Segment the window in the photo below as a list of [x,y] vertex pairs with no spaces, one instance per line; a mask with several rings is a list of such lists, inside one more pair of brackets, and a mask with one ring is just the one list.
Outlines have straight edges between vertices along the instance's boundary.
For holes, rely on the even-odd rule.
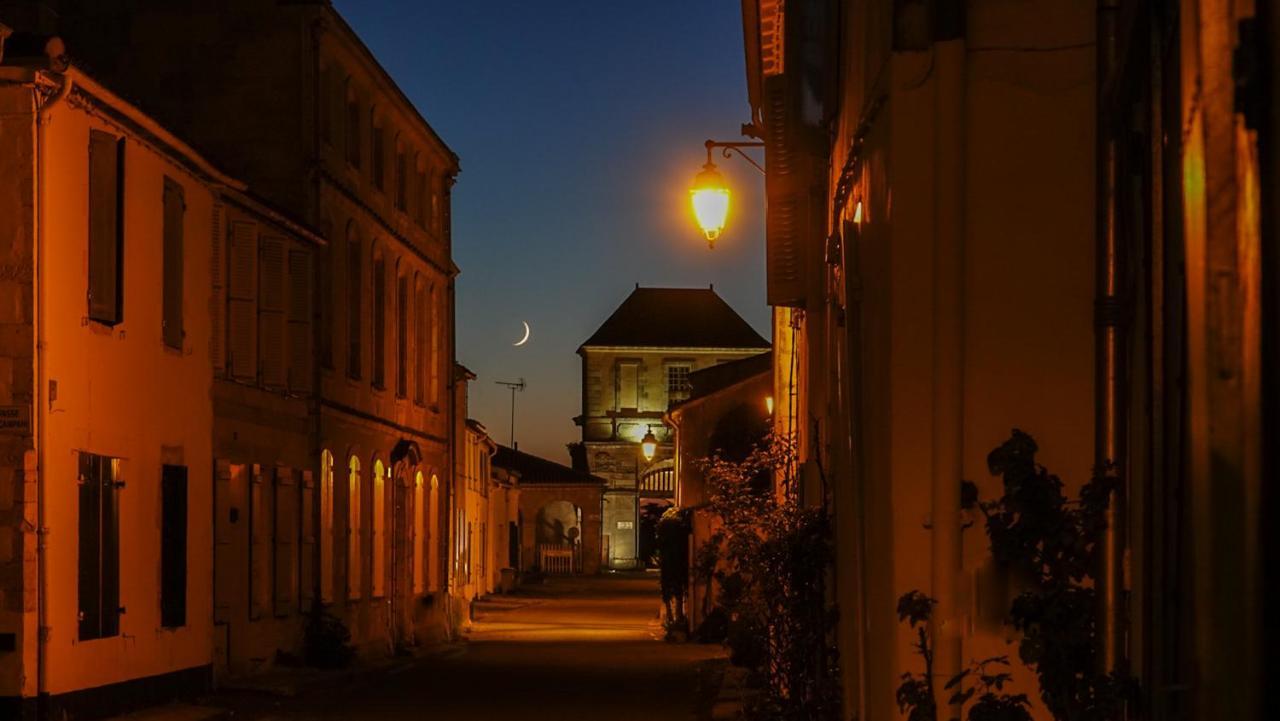
[[440,555],[437,549],[433,550],[430,543],[439,537],[439,480],[437,475],[433,474],[430,479],[429,500],[426,506],[428,516],[427,525],[426,545],[428,550],[428,590],[433,592],[439,590],[440,584]]
[[288,252],[288,270],[289,300],[287,318],[288,352],[288,388],[295,393],[309,393],[312,389],[312,323],[311,256],[305,249],[295,249]]
[[274,589],[273,598],[275,616],[285,616],[292,612],[296,600],[294,592],[298,584],[298,560],[296,544],[298,536],[299,495],[300,485],[291,468],[276,468],[274,472],[273,496],[274,518],[273,534],[274,538]]
[[380,255],[375,255],[373,270],[372,288],[373,318],[372,375],[372,385],[376,388],[385,388],[386,312],[386,264],[384,258]]
[[371,121],[370,125],[372,130],[371,141],[371,172],[374,185],[380,191],[385,190],[385,131],[377,121],[375,115],[375,111],[371,111]]
[[414,401],[421,406],[425,403],[425,393],[428,380],[426,373],[428,348],[428,330],[425,323],[427,316],[427,293],[420,274],[415,274],[415,299],[414,320],[416,324],[414,359]]
[[354,232],[353,226],[349,224],[347,236],[348,247],[347,264],[347,307],[348,341],[347,373],[350,378],[359,379],[362,373],[361,363],[362,357],[361,335],[362,331],[362,270],[361,266],[362,256],[360,243]]
[[333,567],[334,531],[334,457],[328,449],[322,451],[321,464],[320,501],[320,527],[319,531],[320,553],[319,563],[320,581],[320,597],[322,602],[329,603],[334,599]]
[[616,409],[638,409],[639,364],[633,362],[617,363],[615,371],[616,393]]
[[395,163],[395,205],[398,210],[403,211],[407,210],[408,187],[407,156],[405,149],[397,144]]
[[430,320],[428,327],[430,347],[429,366],[429,396],[433,407],[438,407],[439,402],[440,380],[439,376],[440,368],[440,331],[438,322],[440,306],[439,291],[433,287],[430,294],[430,306],[427,312],[427,316]]
[[249,618],[255,621],[271,613],[273,589],[273,542],[272,480],[270,470],[265,471],[260,464],[252,464],[249,488],[250,555],[249,602]]
[[123,321],[123,219],[124,141],[111,133],[94,130],[90,132],[89,159],[89,239],[88,316],[92,320],[110,325]]
[[298,525],[299,529],[298,578],[298,610],[305,614],[310,610],[315,598],[316,537],[315,494],[314,474],[310,470],[295,471],[295,479],[299,484]]
[[160,596],[161,626],[169,628],[186,626],[188,498],[188,470],[186,466],[164,465],[162,469],[161,486],[161,573]]
[[425,589],[425,555],[426,533],[425,523],[426,515],[425,503],[426,499],[424,477],[422,472],[418,471],[415,476],[413,504],[413,518],[412,533],[413,537],[412,570],[412,589],[414,594],[422,594]]
[[119,516],[120,460],[81,451],[78,455],[79,534],[78,553],[78,603],[79,613],[78,636],[81,641],[114,636],[119,633]]
[[284,338],[285,334],[285,241],[280,237],[263,236],[260,241],[258,305],[258,316],[260,380],[263,385],[272,388],[283,388],[286,382]]
[[427,229],[427,211],[429,207],[429,198],[430,190],[427,180],[427,173],[424,160],[419,155],[414,187],[416,191],[415,195],[416,201],[414,205],[414,221],[423,229]]
[[691,387],[689,379],[690,369],[689,365],[668,365],[667,370],[667,388],[668,404],[671,405],[686,400],[690,397]]
[[228,335],[229,363],[232,378],[243,381],[254,381],[257,377],[257,342],[256,317],[258,284],[258,269],[257,230],[255,224],[246,222],[232,222],[231,227],[229,266],[230,277],[228,291]]
[[328,66],[321,69],[319,81],[319,95],[317,102],[319,109],[319,130],[321,138],[327,146],[332,144],[332,120],[331,116],[332,106],[332,91],[333,71]]
[[347,590],[349,599],[357,599],[361,597],[361,546],[362,518],[360,465],[357,457],[351,456],[349,463],[347,538]]
[[372,488],[372,520],[371,547],[372,561],[371,568],[373,597],[381,597],[385,595],[386,577],[386,536],[385,532],[386,518],[386,484],[387,472],[381,460],[374,460],[374,480]]
[[333,303],[333,278],[336,272],[334,264],[341,256],[332,251],[335,241],[332,223],[327,220],[322,223],[323,237],[328,241],[328,245],[319,248],[317,262],[319,270],[315,276],[318,287],[317,299],[318,323],[318,360],[322,367],[328,369],[333,369],[333,326],[334,322]]
[[162,335],[164,344],[170,348],[181,349],[183,345],[183,283],[184,263],[183,256],[184,246],[183,226],[185,203],[183,189],[178,183],[167,177],[164,180],[163,200],[162,297]]
[[407,398],[408,376],[408,340],[409,324],[408,320],[409,302],[408,278],[401,274],[397,279],[396,308],[396,321],[397,325],[396,334],[397,354],[396,369],[396,395],[400,398]]
[[346,94],[346,154],[348,165],[359,170],[361,163],[361,115],[355,89],[350,79],[348,79]]

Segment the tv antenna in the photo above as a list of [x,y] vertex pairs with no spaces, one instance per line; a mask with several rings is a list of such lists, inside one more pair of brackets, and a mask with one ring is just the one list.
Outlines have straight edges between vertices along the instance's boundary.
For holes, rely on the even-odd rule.
[[499,380],[494,383],[503,386],[509,389],[511,393],[510,437],[510,443],[513,450],[517,449],[514,437],[516,398],[516,391],[523,392],[526,386],[525,378],[519,378],[517,382],[503,381]]

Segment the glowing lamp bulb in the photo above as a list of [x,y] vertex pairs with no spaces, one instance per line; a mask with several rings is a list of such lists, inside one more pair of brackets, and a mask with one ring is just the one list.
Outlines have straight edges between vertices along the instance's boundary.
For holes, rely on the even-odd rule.
[[765,404],[767,411],[768,415],[772,416],[774,409],[774,400],[772,396],[765,397]]
[[649,428],[641,442],[641,452],[646,461],[652,461],[656,453],[657,447],[657,439]]
[[693,211],[697,222],[712,248],[724,227],[729,207],[730,191],[713,163],[708,162],[696,177],[690,193]]

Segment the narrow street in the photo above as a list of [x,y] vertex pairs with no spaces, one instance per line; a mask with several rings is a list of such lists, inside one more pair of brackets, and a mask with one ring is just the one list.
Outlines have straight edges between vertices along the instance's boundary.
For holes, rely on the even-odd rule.
[[660,605],[656,575],[551,578],[546,584],[525,588],[517,594],[478,604],[475,623],[461,653],[422,661],[368,683],[292,700],[269,717],[310,721],[333,719],[428,719],[481,721],[518,718],[529,721],[565,721],[583,719],[618,721],[664,719],[679,721],[702,718],[710,702],[708,677],[720,652],[719,646],[665,643],[657,616]]

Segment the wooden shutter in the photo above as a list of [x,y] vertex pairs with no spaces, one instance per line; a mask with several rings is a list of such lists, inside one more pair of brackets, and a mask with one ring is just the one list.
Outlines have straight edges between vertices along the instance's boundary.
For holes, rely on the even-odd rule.
[[117,136],[93,129],[90,133],[89,170],[88,316],[93,320],[114,325],[122,320],[122,309],[123,199],[123,143]]
[[184,337],[183,319],[184,227],[185,201],[182,186],[166,176],[164,181],[163,200],[163,225],[162,334],[165,345],[171,348],[182,349]]
[[228,331],[229,362],[233,379],[252,382],[257,377],[257,347],[256,316],[258,276],[257,228],[255,224],[247,222],[232,222],[231,227],[229,272]]
[[384,259],[380,257],[374,260],[372,281],[373,299],[372,315],[373,325],[372,366],[371,370],[372,384],[378,388],[385,388],[385,382],[386,318],[386,264]]
[[263,236],[260,242],[259,292],[258,301],[259,361],[261,382],[267,387],[282,388],[286,386],[285,369],[285,243],[281,237]]
[[288,326],[288,387],[293,392],[303,394],[311,393],[312,387],[313,358],[312,345],[312,266],[310,253],[302,249],[289,250],[288,259],[289,291]]
[[78,456],[78,609],[79,621],[78,638],[83,640],[101,637],[101,574],[101,484],[98,477],[97,456],[81,452]]
[[161,488],[162,498],[161,528],[161,626],[166,627],[180,627],[186,625],[188,509],[188,470],[185,466],[163,465],[162,470]]
[[122,486],[118,459],[98,455],[101,508],[101,625],[101,637],[117,636],[119,632],[119,617],[121,613],[119,587],[119,490]]
[[298,480],[300,485],[299,512],[299,611],[307,612],[315,598],[316,540],[316,518],[317,514],[314,476],[312,471],[299,471]]
[[290,468],[276,468],[274,476],[274,492],[273,505],[275,522],[273,527],[274,547],[274,585],[273,602],[275,616],[284,616],[293,612],[296,600],[295,591],[298,582],[296,545],[298,536],[299,487]]
[[231,618],[232,597],[238,591],[243,593],[243,586],[239,581],[237,561],[233,554],[233,546],[235,525],[231,492],[231,465],[227,460],[216,459],[214,465],[214,623],[229,623]]
[[396,298],[396,389],[398,397],[403,398],[407,396],[408,385],[409,319],[409,279],[405,276],[401,276],[397,279]]
[[225,272],[226,251],[225,238],[225,209],[221,203],[216,203],[213,208],[212,227],[210,250],[211,285],[210,312],[211,327],[209,351],[211,360],[216,376],[221,376],[226,367],[225,334],[226,299],[225,294],[226,283]]
[[261,465],[253,463],[250,482],[250,566],[249,570],[250,604],[250,620],[258,620],[269,612],[272,590],[272,534],[273,518],[270,506],[271,496],[268,480]]
[[347,322],[348,326],[347,371],[348,376],[354,379],[360,378],[362,373],[362,298],[362,253],[359,241],[348,235],[347,282]]
[[414,317],[414,330],[415,344],[414,361],[415,365],[414,382],[415,389],[414,394],[415,401],[420,405],[425,403],[428,378],[426,371],[428,359],[428,343],[429,329],[427,324],[428,312],[427,293],[426,288],[419,282],[415,293],[416,299]]
[[806,198],[808,193],[797,161],[796,130],[793,126],[798,125],[792,91],[784,74],[765,78],[764,88],[765,142],[767,172],[766,179],[766,228],[767,302],[774,306],[804,307],[806,291],[805,282],[804,244],[810,231],[806,224],[808,213]]

